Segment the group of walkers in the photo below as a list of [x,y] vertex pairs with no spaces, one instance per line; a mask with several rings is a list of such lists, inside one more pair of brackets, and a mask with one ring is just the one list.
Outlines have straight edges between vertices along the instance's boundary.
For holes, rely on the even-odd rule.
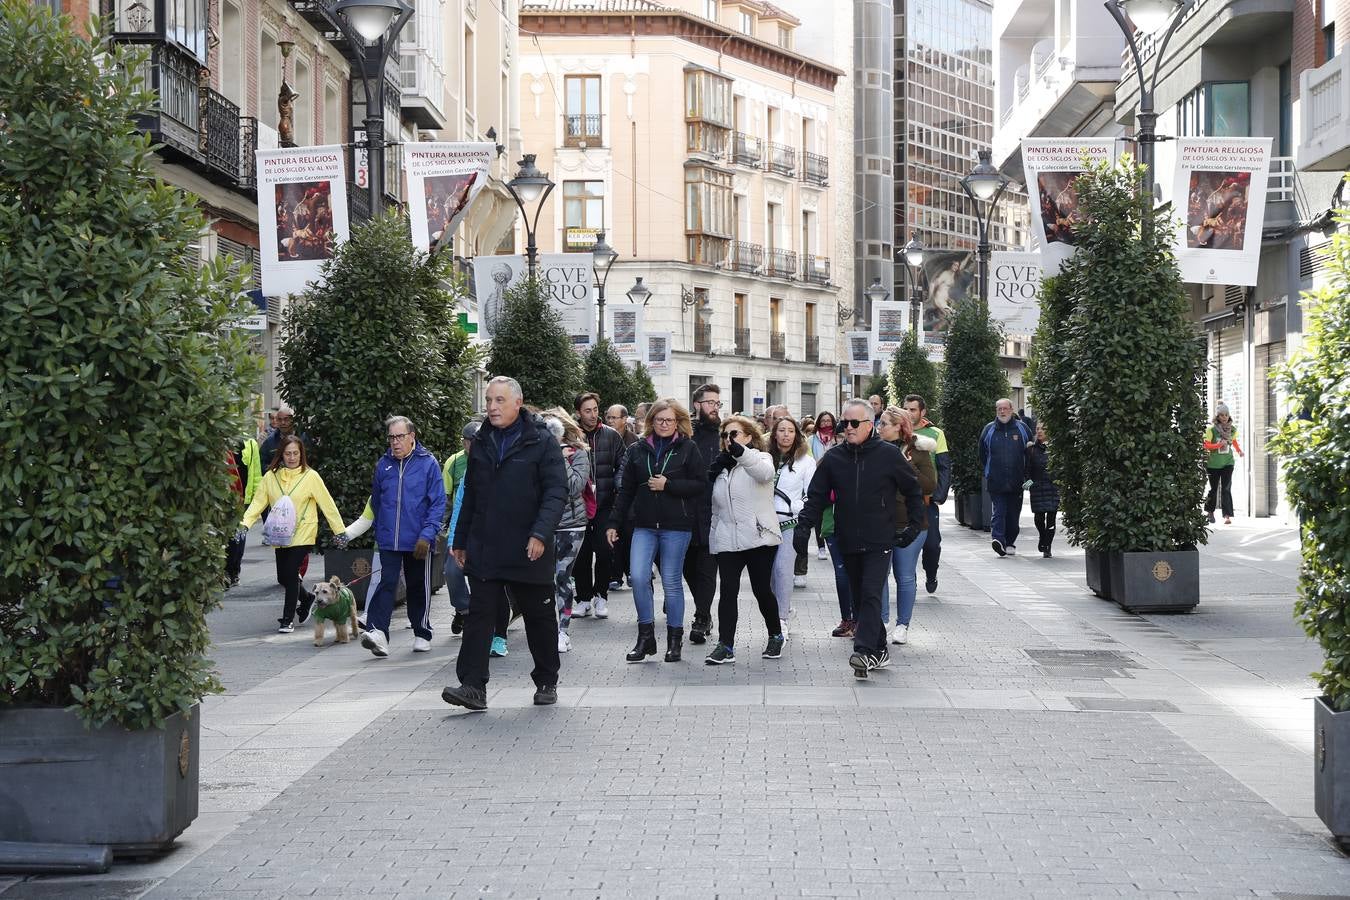
[[[459,684],[443,690],[446,702],[473,710],[485,709],[490,659],[507,655],[506,631],[513,616],[524,620],[538,705],[555,703],[561,653],[570,652],[573,618],[608,618],[610,594],[629,582],[637,615],[637,636],[626,662],[643,663],[659,654],[655,581],[661,579],[665,662],[680,662],[685,654],[686,585],[692,598],[688,643],[713,643],[704,663],[723,666],[737,661],[740,587],[744,571],[768,636],[762,658],[781,658],[791,633],[793,590],[803,585],[812,535],[833,567],[841,620],[830,634],[853,641],[848,666],[857,679],[890,664],[889,646],[908,642],[921,564],[927,593],[936,593],[941,552],[939,509],[950,489],[951,469],[945,434],[928,419],[925,398],[911,393],[900,406],[859,399],[801,422],[777,405],[758,418],[722,414],[721,390],[712,383],[697,388],[691,412],[673,398],[642,405],[635,428],[622,405],[604,410],[596,393],[580,394],[571,410],[527,407],[518,382],[499,376],[487,384],[485,417],[464,427],[462,449],[440,464],[418,440],[415,423],[398,415],[386,420],[388,448],[373,468],[369,501],[360,518],[346,526],[289,412],[267,439],[275,455],[249,439],[230,454],[237,487],[247,506],[228,554],[235,578],[246,531],[264,516],[285,598],[277,630],[287,634],[312,616],[315,596],[302,585],[304,566],[318,539],[320,513],[340,547],[373,528],[377,582],[369,593],[360,641],[376,658],[389,655],[390,622],[400,582],[405,586],[413,652],[428,651],[433,637],[429,610],[432,562],[439,537],[449,544],[444,570],[453,608],[451,633],[463,639],[456,668]],[[1058,503],[1044,431],[1003,399],[980,437],[979,458],[993,503],[992,547],[999,556],[1015,555],[1023,493],[1029,488],[1042,556],[1051,557]],[[1212,460],[1241,449],[1225,407],[1205,437]],[[1232,516],[1223,470],[1224,515]],[[896,581],[892,626],[890,580]]]

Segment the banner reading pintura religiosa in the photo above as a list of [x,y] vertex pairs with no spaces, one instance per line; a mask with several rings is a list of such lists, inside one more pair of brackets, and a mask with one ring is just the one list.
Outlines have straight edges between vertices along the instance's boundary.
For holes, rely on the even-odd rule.
[[1185,218],[1177,232],[1176,255],[1183,282],[1256,286],[1273,138],[1261,138],[1179,138],[1177,142],[1173,208]]
[[1113,162],[1116,156],[1116,139],[1027,138],[1021,142],[1033,241],[1041,255],[1042,266],[1046,275],[1058,274],[1062,264],[1076,252],[1077,237],[1075,230],[1082,217],[1078,194],[1073,182],[1091,163]]
[[495,144],[490,143],[411,142],[404,145],[404,160],[407,177],[410,221],[414,246],[425,252],[448,241],[467,212],[469,207],[488,180],[490,165],[496,154]]
[[336,145],[256,151],[262,288],[268,297],[303,293],[309,283],[320,280],[323,265],[334,256],[337,246],[350,238],[343,147]]

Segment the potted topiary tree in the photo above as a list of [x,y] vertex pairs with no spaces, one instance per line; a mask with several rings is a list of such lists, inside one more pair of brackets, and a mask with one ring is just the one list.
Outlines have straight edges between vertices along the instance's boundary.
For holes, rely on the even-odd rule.
[[134,130],[135,115],[157,103],[142,81],[147,54],[75,35],[73,24],[22,0],[0,0],[0,292],[7,308],[0,346],[0,512],[0,749],[5,785],[0,806],[0,841],[108,844],[117,852],[143,852],[167,846],[198,815],[199,699],[220,687],[210,668],[206,612],[220,599],[225,549],[240,514],[227,479],[226,450],[247,418],[248,398],[262,367],[235,326],[246,312],[241,283],[219,262],[198,270],[195,247],[207,224],[190,198],[156,178],[150,142]]
[[1130,611],[1184,611],[1195,607],[1199,596],[1199,547],[1207,537],[1200,504],[1204,486],[1201,437],[1204,413],[1197,382],[1203,371],[1203,353],[1188,317],[1188,302],[1171,247],[1174,227],[1167,209],[1155,211],[1139,167],[1127,160],[1115,166],[1096,165],[1076,180],[1084,219],[1077,228],[1078,250],[1060,272],[1070,311],[1063,326],[1062,363],[1075,365],[1071,378],[1064,371],[1055,377],[1069,388],[1052,387],[1047,409],[1060,433],[1052,436],[1059,453],[1068,448],[1070,503],[1069,528],[1072,540],[1105,560],[1104,589],[1112,600]]
[[[632,373],[633,393],[632,399],[635,405],[643,403],[653,403],[657,398],[657,393],[649,371],[643,362],[639,361],[635,363]],[[629,408],[635,409],[635,406]]]
[[603,407],[620,403],[630,410],[635,408],[638,401],[634,399],[636,395],[632,372],[619,356],[608,339],[602,339],[585,354],[584,363],[583,385],[585,390],[598,393]]
[[582,383],[583,364],[558,316],[549,306],[545,287],[540,281],[527,279],[518,283],[507,291],[502,312],[493,335],[488,369],[492,376],[510,376],[520,383],[526,403],[541,408],[557,406],[570,410]]
[[902,405],[906,395],[913,393],[922,396],[933,417],[937,418],[937,412],[940,405],[938,390],[937,370],[915,332],[908,331],[892,356],[887,375],[887,395],[891,404]]
[[992,501],[985,487],[979,460],[979,441],[983,428],[992,418],[995,401],[1011,393],[1008,381],[1000,365],[999,352],[1003,338],[999,326],[991,320],[987,308],[976,295],[959,301],[950,320],[946,344],[946,356],[940,402],[941,414],[952,463],[952,490],[959,510],[958,522],[974,529],[989,530],[992,514]]
[[[325,277],[288,307],[280,353],[280,391],[296,410],[296,427],[311,438],[326,481],[341,513],[351,521],[362,512],[369,496],[373,466],[387,448],[384,420],[391,415],[405,415],[417,425],[418,440],[441,460],[460,449],[460,430],[472,412],[474,377],[481,355],[458,323],[454,312],[463,295],[463,283],[454,275],[451,257],[416,251],[409,237],[405,220],[394,214],[357,226],[324,269]],[[337,576],[348,582],[368,577],[373,567],[370,532],[345,551],[330,547],[324,550],[325,577]],[[433,590],[442,585],[444,547],[438,546],[432,568]],[[355,592],[363,603],[365,590]]]
[[[1289,398],[1291,413],[1270,445],[1283,459],[1289,497],[1299,514],[1302,537],[1301,591],[1295,609],[1308,635],[1317,640],[1325,653],[1325,664],[1316,677],[1323,694],[1315,700],[1314,802],[1316,811],[1341,846],[1350,852],[1350,496],[1346,489],[1350,460],[1350,237],[1343,230],[1332,238],[1327,285],[1309,295],[1304,349],[1279,372],[1279,383]],[[1342,229],[1350,224],[1350,210],[1341,209],[1336,217]]]

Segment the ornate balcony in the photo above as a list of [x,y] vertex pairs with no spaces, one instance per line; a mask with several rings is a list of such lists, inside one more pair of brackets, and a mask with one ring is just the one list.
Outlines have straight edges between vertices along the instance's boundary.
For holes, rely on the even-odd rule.
[[602,146],[602,116],[598,114],[566,114],[564,118],[564,145],[570,147],[576,147],[584,145],[588,147],[597,147]]
[[767,167],[769,171],[789,177],[795,177],[797,162],[795,149],[790,146],[771,142],[767,142]]
[[802,280],[808,283],[820,285],[826,285],[830,284],[831,262],[829,258],[817,256],[805,256],[802,260]]
[[815,363],[819,363],[820,359],[820,337],[808,335],[805,340],[805,358],[807,362]]
[[210,88],[201,88],[200,113],[201,127],[198,134],[198,148],[212,174],[222,175],[228,183],[235,185],[240,184],[244,158],[241,148],[242,132],[238,106]]
[[1337,55],[1320,67],[1300,73],[1300,114],[1301,120],[1300,139],[1295,149],[1295,160],[1299,169],[1314,171],[1343,171],[1350,163],[1350,54],[1343,53]]
[[763,246],[756,244],[740,241],[736,241],[731,243],[731,251],[728,262],[731,269],[738,272],[753,274],[757,272],[763,263]]
[[755,169],[760,169],[763,159],[763,141],[758,137],[738,131],[734,133],[734,163],[740,165]]
[[250,191],[256,190],[256,158],[255,153],[258,148],[258,124],[256,119],[252,117],[239,117],[239,144],[240,164],[238,184],[241,190]]
[[735,354],[743,356],[750,356],[750,330],[747,328],[736,328],[734,331],[734,336]]
[[774,277],[795,280],[797,276],[797,255],[793,251],[778,249],[770,249],[768,253],[765,274]]
[[786,360],[786,336],[784,332],[780,331],[775,331],[770,333],[770,356],[775,359],[782,360]]
[[694,332],[694,352],[708,353],[712,352],[712,328],[711,324],[706,322],[696,321]]
[[801,181],[821,186],[828,185],[828,174],[829,168],[828,157],[811,152],[803,151],[802,156],[802,166]]

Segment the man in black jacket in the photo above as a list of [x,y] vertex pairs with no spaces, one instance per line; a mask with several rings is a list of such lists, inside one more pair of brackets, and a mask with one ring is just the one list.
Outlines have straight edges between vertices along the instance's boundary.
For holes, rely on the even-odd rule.
[[[711,608],[717,588],[717,561],[710,551],[711,511],[711,481],[707,489],[698,499],[697,522],[684,562],[684,576],[693,597],[695,610],[689,633],[690,644],[704,644],[712,629]],[[694,439],[703,459],[709,462],[717,457],[720,451],[720,388],[715,384],[708,383],[700,386],[693,395]]]
[[590,456],[591,478],[594,483],[596,496],[596,513],[589,523],[573,569],[576,592],[573,608],[573,618],[585,618],[594,613],[597,618],[608,618],[607,597],[613,569],[613,553],[604,536],[616,494],[616,473],[624,458],[626,447],[618,432],[600,421],[600,399],[597,393],[589,392],[577,396],[574,406],[578,423],[587,440]]
[[[926,512],[916,472],[897,447],[881,440],[874,432],[871,405],[866,401],[854,400],[847,403],[838,425],[845,435],[845,444],[819,459],[792,541],[799,556],[807,551],[810,534],[834,495],[835,539],[842,554],[857,620],[853,652],[848,662],[856,678],[866,679],[870,670],[888,667],[890,660],[881,613],[881,592],[891,569],[891,555],[895,547],[906,547],[916,539]],[[896,504],[904,502],[909,524],[897,534]]]
[[514,379],[500,376],[489,381],[486,394],[487,416],[470,449],[463,496],[451,550],[470,583],[470,601],[457,668],[460,685],[443,689],[443,700],[476,712],[485,709],[490,647],[499,610],[512,601],[524,618],[527,639],[534,663],[535,705],[555,704],[559,661],[554,594],[554,535],[567,499],[566,474],[560,446],[541,422],[523,408],[522,389]]

